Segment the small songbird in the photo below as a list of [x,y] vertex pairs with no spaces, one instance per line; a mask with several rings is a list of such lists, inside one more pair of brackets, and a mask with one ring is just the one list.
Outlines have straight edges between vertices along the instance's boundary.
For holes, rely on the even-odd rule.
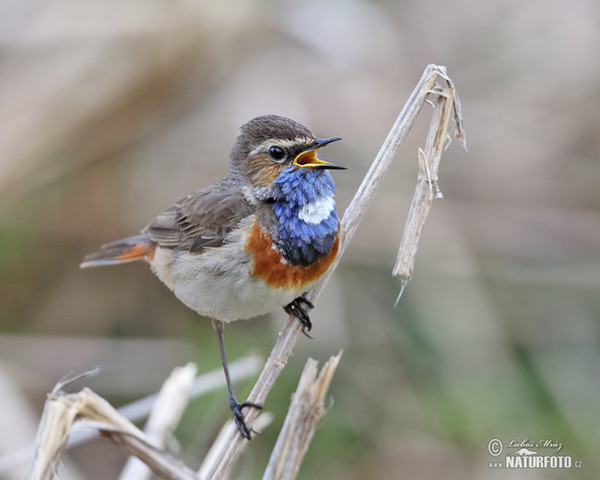
[[216,331],[234,419],[241,434],[249,440],[252,431],[244,419],[241,407],[263,408],[260,404],[237,401],[232,387],[225,354],[222,331],[224,322],[246,319],[282,308],[289,314],[295,315],[303,324],[305,333],[311,329],[311,323],[307,309],[314,307],[303,295],[328,269],[337,254],[339,225],[334,198],[335,186],[328,170],[345,168],[316,158],[317,150],[341,138],[318,139],[308,128],[290,119],[272,114],[254,118],[243,126],[231,152],[228,174],[220,181],[184,198],[156,217],[137,235],[112,242],[103,246],[101,251],[87,255],[81,264],[82,268],[144,260],[149,263],[152,270],[183,303],[201,315],[211,318]]

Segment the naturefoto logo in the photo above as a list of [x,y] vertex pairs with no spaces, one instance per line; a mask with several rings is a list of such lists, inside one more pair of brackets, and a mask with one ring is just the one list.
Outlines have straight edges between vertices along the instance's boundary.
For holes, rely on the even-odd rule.
[[525,439],[521,441],[515,440],[511,440],[505,443],[495,437],[488,444],[488,453],[494,457],[499,457],[504,453],[503,461],[493,461],[489,462],[489,468],[538,469],[546,468],[555,469],[559,469],[582,468],[582,460],[574,460],[571,456],[562,454],[563,446],[562,442],[547,440],[533,441],[529,439]]

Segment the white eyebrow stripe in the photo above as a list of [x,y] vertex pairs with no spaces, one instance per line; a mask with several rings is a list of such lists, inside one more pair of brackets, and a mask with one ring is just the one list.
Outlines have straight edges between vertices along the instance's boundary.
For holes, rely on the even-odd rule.
[[315,139],[310,137],[297,137],[293,139],[286,139],[270,138],[263,141],[250,152],[249,155],[254,155],[262,152],[266,152],[269,147],[275,145],[285,149],[303,144],[307,147],[311,147],[315,143]]

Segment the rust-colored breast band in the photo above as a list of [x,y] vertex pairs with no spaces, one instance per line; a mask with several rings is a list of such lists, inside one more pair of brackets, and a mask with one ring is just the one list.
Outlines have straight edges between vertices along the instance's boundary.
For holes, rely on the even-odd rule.
[[275,246],[269,234],[262,229],[255,220],[245,245],[245,249],[249,254],[252,260],[252,266],[251,275],[260,278],[267,284],[275,288],[292,288],[299,289],[319,279],[327,270],[335,258],[339,248],[339,237],[337,237],[329,253],[312,264],[307,266],[299,265],[293,266],[285,260]]

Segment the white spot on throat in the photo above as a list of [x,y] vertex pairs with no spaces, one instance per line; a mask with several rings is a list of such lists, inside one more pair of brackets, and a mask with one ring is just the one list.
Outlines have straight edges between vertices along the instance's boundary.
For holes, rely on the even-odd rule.
[[319,196],[316,200],[305,203],[300,209],[298,214],[298,218],[308,224],[316,224],[320,223],[328,218],[335,207],[335,201],[333,196]]

